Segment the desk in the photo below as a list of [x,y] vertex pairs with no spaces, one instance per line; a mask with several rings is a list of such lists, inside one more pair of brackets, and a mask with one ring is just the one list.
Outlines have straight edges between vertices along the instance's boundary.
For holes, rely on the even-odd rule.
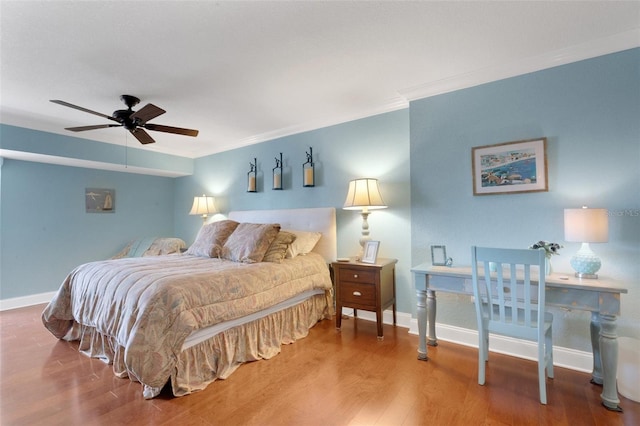
[[[605,279],[581,279],[561,274],[553,274],[546,277],[546,301],[547,305],[591,312],[590,330],[594,364],[592,374],[592,382],[603,386],[601,397],[604,405],[609,409],[620,411],[616,385],[618,345],[616,330],[616,318],[620,313],[620,294],[627,293],[627,289],[620,287]],[[419,338],[418,359],[427,360],[427,345],[436,346],[437,342],[435,331],[436,307],[436,291],[441,291],[460,294],[473,295],[471,267],[448,267],[433,266],[429,263],[423,263],[411,269],[414,277],[414,283],[417,295],[417,317]],[[427,317],[428,319],[428,339],[427,336]]]

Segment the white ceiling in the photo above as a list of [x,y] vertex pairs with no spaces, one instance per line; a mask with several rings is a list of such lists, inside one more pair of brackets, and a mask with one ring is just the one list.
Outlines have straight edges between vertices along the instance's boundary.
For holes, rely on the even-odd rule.
[[[0,1],[1,60],[0,65],[0,119],[2,123],[122,145],[135,144],[141,148],[193,158],[404,107],[410,100],[604,54],[640,46],[640,2],[576,2],[484,2],[373,2],[165,1]],[[168,111],[151,123],[199,129],[198,138],[149,131],[158,143],[143,147],[121,127],[71,134],[64,127],[111,123],[103,118],[48,102],[56,98],[106,114],[125,108],[118,96],[129,93],[142,99],[141,106],[150,102]]]

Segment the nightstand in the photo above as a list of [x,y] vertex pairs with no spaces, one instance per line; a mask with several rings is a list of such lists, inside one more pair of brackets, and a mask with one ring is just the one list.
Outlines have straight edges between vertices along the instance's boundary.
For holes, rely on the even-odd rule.
[[383,322],[382,313],[388,306],[393,306],[393,324],[396,325],[395,275],[395,265],[398,260],[379,258],[375,264],[370,264],[353,261],[345,262],[333,262],[332,266],[334,273],[336,292],[336,329],[341,329],[342,307],[350,307],[354,309],[354,316],[357,317],[357,309],[375,312],[376,316],[378,339],[383,340]]

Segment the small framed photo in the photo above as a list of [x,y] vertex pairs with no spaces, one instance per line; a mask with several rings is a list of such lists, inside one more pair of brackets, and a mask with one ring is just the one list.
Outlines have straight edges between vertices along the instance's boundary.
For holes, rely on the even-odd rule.
[[447,266],[446,246],[442,245],[431,245],[431,257],[433,266]]
[[374,264],[376,262],[380,241],[366,241],[364,247],[364,253],[361,262],[366,263]]
[[472,148],[473,195],[482,195],[548,191],[546,151],[546,138],[509,142]]
[[85,188],[85,204],[87,213],[115,213],[115,189],[91,188]]

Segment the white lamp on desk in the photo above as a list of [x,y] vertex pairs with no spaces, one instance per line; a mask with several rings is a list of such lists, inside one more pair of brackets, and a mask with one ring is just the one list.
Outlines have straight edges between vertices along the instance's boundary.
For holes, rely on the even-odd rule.
[[608,241],[608,213],[606,209],[590,209],[585,206],[579,209],[564,209],[564,218],[565,240],[571,242],[582,242],[581,248],[570,260],[571,265],[576,272],[574,276],[582,278],[598,278],[596,272],[601,268],[601,261],[597,255],[591,250],[589,243],[599,243]]

